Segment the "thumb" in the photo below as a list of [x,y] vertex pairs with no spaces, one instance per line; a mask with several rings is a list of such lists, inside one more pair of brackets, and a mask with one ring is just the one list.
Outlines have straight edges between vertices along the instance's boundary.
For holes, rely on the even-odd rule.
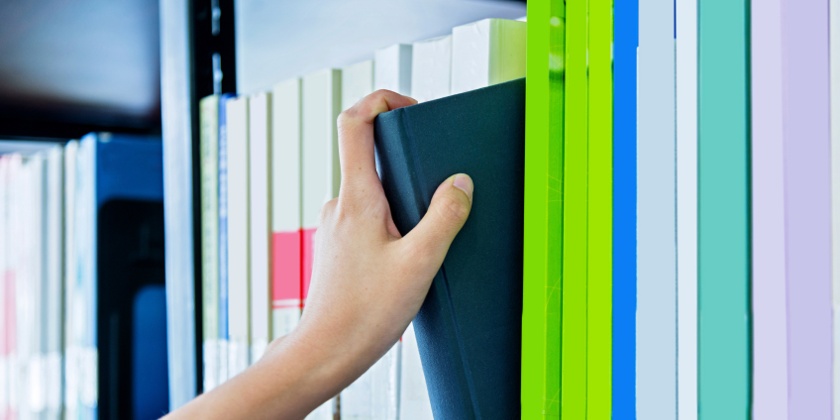
[[452,242],[466,221],[471,209],[474,185],[470,177],[465,174],[456,174],[445,180],[437,189],[432,199],[429,209],[418,225],[407,234],[404,238],[414,250],[422,255],[426,255],[439,266],[442,262]]

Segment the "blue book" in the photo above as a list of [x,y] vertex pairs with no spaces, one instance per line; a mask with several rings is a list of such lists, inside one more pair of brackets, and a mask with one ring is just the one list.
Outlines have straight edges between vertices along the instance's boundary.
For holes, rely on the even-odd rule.
[[[145,364],[140,372],[133,370],[133,359],[144,354],[158,354],[161,346],[166,347],[166,328],[158,328],[156,334],[133,335],[140,330],[131,326],[154,324],[152,310],[159,310],[162,302],[135,299],[140,291],[163,286],[163,193],[162,148],[160,138],[95,133],[84,136],[80,141],[76,167],[76,210],[75,214],[77,271],[72,310],[82,315],[84,329],[79,361],[81,378],[80,413],[83,418],[109,417],[115,414],[119,417],[128,416],[140,406],[168,410],[168,392],[159,392],[168,388],[166,360],[158,358],[158,364]],[[133,379],[140,375],[149,375],[159,379],[140,388]],[[134,392],[153,396],[134,403],[132,396]],[[163,294],[158,294],[158,300],[164,299]]]
[[638,0],[615,3],[614,20],[614,105],[613,184],[614,188],[613,209],[613,388],[612,418],[618,420],[631,420],[636,418],[635,322],[636,318],[636,123],[636,97],[638,30]]
[[219,253],[218,257],[219,265],[219,313],[218,317],[220,352],[219,356],[221,369],[219,383],[227,381],[228,339],[228,255],[227,251],[228,237],[227,198],[227,125],[226,104],[228,100],[234,98],[234,94],[221,94],[219,101],[219,112],[218,116],[219,128],[218,145],[219,149],[218,160],[218,192],[219,244]]
[[475,185],[474,204],[469,219],[453,243],[414,322],[415,330],[434,417],[444,419],[511,419],[520,417],[520,364],[521,356],[525,85],[524,79],[512,81],[384,113],[375,119],[375,141],[380,160],[382,183],[396,226],[403,235],[409,232],[426,212],[436,188],[453,173],[464,172],[471,176]]

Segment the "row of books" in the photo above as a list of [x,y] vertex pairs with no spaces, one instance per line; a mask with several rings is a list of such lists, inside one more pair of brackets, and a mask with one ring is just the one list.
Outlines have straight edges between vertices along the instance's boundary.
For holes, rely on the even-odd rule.
[[[56,143],[0,142],[0,419],[89,419],[105,417],[153,418],[168,408],[165,350],[165,323],[162,270],[162,158],[160,140],[126,138],[105,133],[89,135],[79,141]],[[152,269],[141,273],[150,277],[135,283],[120,262],[140,260]],[[156,225],[134,203],[138,201],[153,204],[152,219],[161,219]],[[140,362],[145,378],[139,382],[130,362]],[[137,229],[146,229],[146,240],[133,235]],[[152,282],[157,283],[136,296],[133,292]],[[130,317],[116,309],[126,304]],[[121,386],[135,393],[121,396]],[[138,251],[133,240],[147,251]],[[125,300],[116,292],[130,294]],[[111,368],[102,371],[103,361]],[[151,245],[149,240],[158,241],[160,246]]]
[[[489,19],[453,28],[451,35],[383,48],[372,53],[374,58],[338,69],[327,69],[278,83],[269,91],[245,96],[215,95],[202,99],[200,106],[201,229],[203,330],[202,334],[204,391],[212,389],[259,359],[270,341],[293,331],[305,304],[312,267],[312,247],[322,204],[337,195],[340,180],[336,120],[339,113],[376,89],[391,89],[424,102],[521,77],[525,74],[525,22],[497,19]],[[312,413],[311,418],[332,418],[335,413],[346,419],[431,418],[432,414],[413,326],[409,326],[402,340],[335,400]]]
[[840,408],[840,299],[840,8],[828,0],[716,1],[679,0],[585,1],[528,2],[528,18],[522,367],[522,418],[627,419],[837,418]]

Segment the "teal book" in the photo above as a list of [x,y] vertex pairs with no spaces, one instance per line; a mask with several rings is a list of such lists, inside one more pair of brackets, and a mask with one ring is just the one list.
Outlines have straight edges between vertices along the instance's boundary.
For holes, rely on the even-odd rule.
[[475,185],[473,207],[469,219],[453,243],[414,322],[420,355],[435,419],[510,419],[520,417],[520,358],[521,352],[525,81],[521,79],[380,114],[375,121],[375,140],[381,167],[382,182],[396,226],[403,235],[415,227],[427,210],[436,188],[452,174],[462,172],[471,175]]

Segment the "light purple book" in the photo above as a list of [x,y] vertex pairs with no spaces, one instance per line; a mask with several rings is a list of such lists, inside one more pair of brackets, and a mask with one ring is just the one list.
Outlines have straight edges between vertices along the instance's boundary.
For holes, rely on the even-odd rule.
[[790,419],[830,419],[832,414],[832,329],[830,160],[829,45],[829,0],[783,0],[781,11],[783,66],[783,137],[785,198],[788,347],[788,414]]
[[781,0],[768,0],[751,5],[751,26],[752,172],[752,243],[753,377],[753,418],[758,419],[786,419],[788,411],[787,330],[787,315],[785,263],[784,163],[783,140]]

